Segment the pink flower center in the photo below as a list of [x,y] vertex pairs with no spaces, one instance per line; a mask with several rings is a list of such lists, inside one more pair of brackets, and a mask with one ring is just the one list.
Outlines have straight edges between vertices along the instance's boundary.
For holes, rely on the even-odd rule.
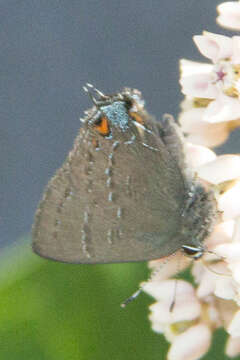
[[219,81],[223,81],[223,79],[226,74],[222,69],[216,72],[216,74],[218,79],[216,80]]

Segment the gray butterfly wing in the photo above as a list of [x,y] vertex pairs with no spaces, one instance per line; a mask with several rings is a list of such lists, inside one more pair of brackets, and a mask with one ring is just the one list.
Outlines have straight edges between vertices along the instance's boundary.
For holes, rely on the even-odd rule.
[[[181,214],[186,192],[186,185],[179,161],[174,156],[170,139],[177,140],[177,134],[172,126],[160,125],[144,112],[145,121],[148,130],[138,129],[133,123],[126,132],[116,128],[111,139],[103,138],[87,125],[81,130],[75,142],[74,147],[62,167],[50,181],[37,211],[33,231],[33,247],[34,251],[44,257],[65,262],[76,263],[102,263],[149,260],[162,257],[176,251],[181,245],[177,239],[181,224]],[[183,158],[180,142],[178,148],[179,159]]]

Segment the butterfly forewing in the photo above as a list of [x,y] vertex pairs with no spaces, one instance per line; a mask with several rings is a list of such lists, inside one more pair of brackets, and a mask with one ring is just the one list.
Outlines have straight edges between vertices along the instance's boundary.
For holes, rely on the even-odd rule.
[[105,137],[99,134],[86,122],[75,141],[74,147],[63,165],[49,183],[36,214],[35,224],[33,230],[33,248],[41,256],[61,261],[73,263],[102,263],[149,260],[161,257],[174,252],[182,245],[177,240],[181,222],[182,204],[184,203],[187,183],[178,160],[171,153],[171,148],[165,137],[161,138],[161,131],[155,130],[160,126],[145,112],[141,114],[147,126],[138,128],[132,121],[126,129],[114,128],[111,137]]

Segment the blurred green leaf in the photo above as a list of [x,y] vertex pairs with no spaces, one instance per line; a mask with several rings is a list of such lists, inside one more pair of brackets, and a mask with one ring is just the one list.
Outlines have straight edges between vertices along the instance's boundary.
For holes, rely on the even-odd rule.
[[[87,360],[91,359],[98,360],[126,360],[145,359],[158,360],[165,359],[168,345],[161,336],[152,332],[148,318],[148,306],[153,300],[145,295],[141,295],[137,300],[129,305],[124,310],[120,306],[121,302],[134,292],[141,281],[148,278],[147,265],[142,263],[105,265],[75,265],[63,264],[42,259],[32,253],[29,239],[16,246],[3,251],[0,263],[0,359],[49,360]],[[215,343],[207,359],[225,359],[223,353],[223,335],[221,331],[216,336]]]

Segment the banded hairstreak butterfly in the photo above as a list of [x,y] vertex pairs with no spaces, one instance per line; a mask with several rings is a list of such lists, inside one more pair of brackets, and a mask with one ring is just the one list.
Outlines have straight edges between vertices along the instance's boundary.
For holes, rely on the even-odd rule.
[[144,109],[144,102],[138,90],[126,88],[114,95],[106,95],[88,84],[85,88],[93,102],[93,107],[87,111],[81,128],[73,147],[62,166],[48,184],[35,216],[35,223],[33,227],[33,250],[42,257],[69,263],[107,263],[140,261],[156,259],[172,254],[180,249],[198,258],[203,253],[203,241],[211,231],[216,215],[216,209],[213,194],[203,187],[186,164],[184,152],[184,141],[180,128],[171,116],[164,116],[160,122],[156,120]]

